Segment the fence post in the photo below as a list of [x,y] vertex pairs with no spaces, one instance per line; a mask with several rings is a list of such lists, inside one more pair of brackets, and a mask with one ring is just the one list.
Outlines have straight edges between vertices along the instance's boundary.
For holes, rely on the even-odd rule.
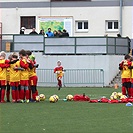
[[116,37],[115,39],[115,55],[116,53]]
[[45,54],[45,38],[44,36],[43,43],[43,54]]
[[104,71],[105,70],[101,69],[102,73],[103,85],[104,88]]
[[13,40],[12,51],[14,51],[14,34],[13,36]]
[[77,38],[75,36],[75,55],[77,54],[77,50],[76,52],[77,47],[76,40]]
[[106,37],[106,54],[108,54],[108,37]]

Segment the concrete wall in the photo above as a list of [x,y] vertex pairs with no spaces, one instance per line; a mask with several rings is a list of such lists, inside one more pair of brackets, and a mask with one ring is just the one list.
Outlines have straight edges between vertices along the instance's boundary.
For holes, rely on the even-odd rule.
[[40,64],[39,68],[46,69],[54,69],[55,66],[57,61],[60,60],[62,61],[62,65],[63,65],[65,69],[103,69],[104,71],[104,76],[105,86],[108,86],[110,82],[116,75],[119,71],[118,69],[118,65],[123,58],[123,56],[119,55],[85,55],[67,56],[69,55],[63,56],[49,56],[43,55],[40,53],[34,53],[36,57],[36,61]]
[[[42,2],[42,5],[38,3],[37,5],[33,3],[33,7],[32,8],[32,4],[26,4],[25,0],[20,0],[16,5],[11,3],[4,4],[5,8],[3,6],[1,9],[1,20],[3,24],[3,34],[18,34],[20,29],[20,16],[36,16],[36,20],[38,20],[38,16],[72,16],[73,18],[73,30],[74,36],[101,36],[107,34],[110,36],[116,36],[118,32],[106,32],[105,23],[106,20],[120,20],[120,12],[119,1],[117,0],[112,1],[106,0],[106,4],[104,1],[93,0],[92,2],[54,2],[50,3],[49,0],[42,1],[42,0],[38,1],[38,2]],[[132,37],[132,5],[128,6],[127,1],[124,1],[123,12],[123,36],[127,36]],[[75,21],[79,20],[88,20],[89,24],[89,31],[87,32],[77,32],[75,26]],[[32,30],[26,30],[26,33],[28,33]],[[23,2],[25,3],[21,3],[20,7],[19,2]],[[36,21],[36,25],[38,25],[38,21]],[[37,0],[35,0],[32,2],[37,2]],[[39,30],[37,26],[37,30],[39,33]],[[32,0],[31,0],[27,2],[31,2]],[[112,5],[109,4],[113,3],[112,4]]]

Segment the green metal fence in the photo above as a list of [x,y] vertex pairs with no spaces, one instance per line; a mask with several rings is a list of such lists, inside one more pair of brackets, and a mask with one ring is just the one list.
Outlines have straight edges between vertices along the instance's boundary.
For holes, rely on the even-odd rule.
[[[63,85],[64,86],[90,86],[97,87],[95,86],[99,87],[104,86],[104,73],[103,69],[66,69],[66,70],[62,79]],[[38,86],[55,86],[57,85],[56,74],[53,73],[53,69],[37,69],[38,81]]]

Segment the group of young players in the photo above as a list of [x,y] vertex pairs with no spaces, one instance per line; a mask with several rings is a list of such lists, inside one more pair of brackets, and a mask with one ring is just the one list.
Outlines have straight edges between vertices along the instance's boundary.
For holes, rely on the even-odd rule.
[[[1,103],[10,102],[10,92],[11,92],[12,100],[12,102],[27,102],[27,103],[32,99],[34,102],[38,94],[37,87],[37,82],[36,67],[38,67],[38,64],[36,64],[35,58],[31,51],[28,51],[22,50],[20,51],[19,52],[19,56],[17,53],[13,53],[9,55],[8,59],[6,59],[6,53],[3,51],[0,52],[0,101]],[[31,94],[32,91],[32,96]],[[11,87],[11,91],[10,90]],[[6,99],[6,101],[4,100]],[[6,95],[6,98],[5,97]]]
[[[36,64],[35,57],[32,53],[31,51],[26,51],[22,49],[23,50],[19,51],[19,56],[17,53],[13,53],[9,55],[8,59],[6,59],[6,53],[3,51],[0,52],[0,101],[1,103],[10,102],[10,89],[11,87],[12,102],[25,102],[29,103],[32,98],[32,101],[36,101],[36,96],[38,96],[37,83],[38,78],[36,73],[36,69],[38,66],[38,64]],[[126,55],[119,65],[119,69],[121,70],[122,88],[122,94],[127,96],[131,98],[133,98],[133,65],[132,58],[130,55]],[[61,80],[63,76],[64,72],[63,67],[61,64],[61,60],[57,62],[57,67],[54,68],[54,72],[57,76],[58,86],[59,86],[58,90],[60,90],[62,86],[62,82]],[[5,93],[6,95],[6,102],[5,99]]]
[[119,65],[119,70],[121,70],[121,74],[122,84],[122,94],[125,95],[130,98],[133,98],[133,66],[132,57],[129,55],[125,55],[124,60],[123,59]]
[[[6,59],[6,53],[3,51],[0,52],[0,103],[10,102],[11,99],[12,99],[13,104],[14,103],[19,102],[25,102],[29,103],[32,99],[32,101],[36,101],[36,96],[38,96],[37,83],[38,78],[36,73],[36,69],[38,66],[38,64],[36,64],[35,57],[32,53],[31,51],[26,51],[22,49],[23,50],[19,51],[19,56],[17,53],[13,53],[8,56],[8,59]],[[61,65],[61,61],[57,61],[57,67],[54,68],[54,72],[57,76],[58,85],[59,87],[58,89],[59,91],[62,86],[62,82],[61,80],[63,76],[63,68]],[[10,97],[10,91],[11,93],[12,98],[11,98]],[[5,100],[6,98],[6,102]]]

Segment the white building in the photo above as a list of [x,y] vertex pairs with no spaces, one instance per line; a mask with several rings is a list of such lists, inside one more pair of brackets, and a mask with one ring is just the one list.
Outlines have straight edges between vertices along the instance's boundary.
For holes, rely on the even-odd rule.
[[[68,0],[28,0],[28,2],[25,0],[1,0],[0,3],[0,10],[1,14],[0,16],[0,20],[2,23],[2,33],[5,34],[18,34],[20,29],[20,27],[25,26],[26,28],[26,33],[29,33],[33,27],[35,27],[38,33],[40,29],[41,29],[39,20],[45,22],[49,20],[50,19],[62,22],[64,22],[64,27],[62,28],[66,28],[69,31],[72,36],[102,36],[106,34],[110,36],[116,36],[117,33],[121,32],[123,37],[128,36],[132,39],[133,30],[132,32],[133,23],[132,14],[133,8],[133,4],[132,0],[80,0],[76,1]],[[121,1],[122,3],[122,8],[120,5]],[[56,27],[59,28],[61,27]]]

